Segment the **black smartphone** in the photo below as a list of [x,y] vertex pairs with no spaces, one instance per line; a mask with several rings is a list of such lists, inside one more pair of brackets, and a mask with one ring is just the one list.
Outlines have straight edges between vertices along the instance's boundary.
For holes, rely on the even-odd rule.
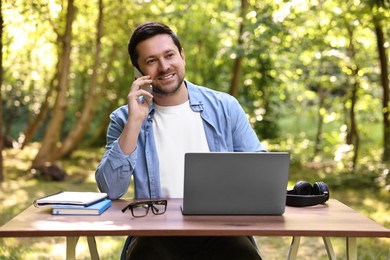
[[[148,93],[152,93],[152,85],[150,84],[145,84],[140,87],[140,88],[144,90],[150,92]],[[136,79],[144,75],[135,67],[133,67],[134,69],[134,78]]]

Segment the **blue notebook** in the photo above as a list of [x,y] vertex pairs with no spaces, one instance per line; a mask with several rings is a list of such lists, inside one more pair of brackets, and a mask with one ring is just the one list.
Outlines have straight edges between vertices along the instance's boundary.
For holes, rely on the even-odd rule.
[[58,205],[52,206],[52,214],[55,215],[100,215],[112,205],[112,201],[110,200],[104,200],[88,206],[63,205]]

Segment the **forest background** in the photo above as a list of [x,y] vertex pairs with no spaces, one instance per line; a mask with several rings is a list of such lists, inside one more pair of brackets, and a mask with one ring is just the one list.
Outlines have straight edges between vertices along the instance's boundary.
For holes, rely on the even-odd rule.
[[[110,112],[125,103],[133,77],[133,72],[127,51],[127,43],[134,28],[142,22],[153,20],[168,24],[178,35],[182,42],[186,57],[186,79],[199,85],[230,93],[239,100],[259,138],[270,151],[288,151],[291,155],[290,182],[304,178],[312,181],[325,180],[340,198],[345,197],[349,190],[356,193],[377,195],[369,203],[370,210],[362,209],[366,201],[355,201],[356,207],[385,226],[390,227],[390,173],[390,117],[389,70],[390,2],[386,0],[291,0],[222,0],[195,1],[111,0],[49,0],[43,1],[1,0],[1,99],[0,178],[3,191],[0,198],[3,202],[9,199],[5,190],[14,184],[30,178],[36,180],[34,196],[43,195],[57,186],[58,181],[69,182],[75,171],[69,162],[76,164],[82,151],[88,151],[84,158],[88,165],[85,179],[91,179],[103,152]],[[8,209],[0,221],[2,225],[21,209]]]

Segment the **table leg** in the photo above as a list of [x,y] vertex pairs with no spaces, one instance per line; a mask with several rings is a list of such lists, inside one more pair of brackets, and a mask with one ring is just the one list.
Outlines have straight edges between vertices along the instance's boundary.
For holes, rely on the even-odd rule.
[[355,237],[348,237],[346,238],[347,246],[346,244],[347,250],[347,259],[350,260],[356,260],[357,258],[357,238]]
[[329,237],[323,237],[324,244],[328,255],[328,258],[332,260],[335,260],[336,258],[333,248],[331,241]]
[[91,257],[92,260],[98,260],[100,259],[99,256],[97,249],[95,237],[93,236],[88,236],[87,239],[90,253]]
[[66,259],[69,260],[75,260],[76,258],[76,246],[78,242],[79,238],[80,237],[77,236],[73,237],[66,237]]
[[300,241],[301,236],[293,236],[293,238],[290,247],[289,252],[287,258],[288,260],[292,259],[296,259],[299,247]]

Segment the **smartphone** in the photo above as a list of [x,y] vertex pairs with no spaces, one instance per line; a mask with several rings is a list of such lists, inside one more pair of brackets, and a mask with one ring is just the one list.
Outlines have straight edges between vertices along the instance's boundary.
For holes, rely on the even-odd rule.
[[[150,92],[148,93],[152,93],[152,85],[150,84],[145,84],[140,87],[140,88],[144,90]],[[136,79],[144,75],[135,67],[133,67],[134,69],[134,78]]]

